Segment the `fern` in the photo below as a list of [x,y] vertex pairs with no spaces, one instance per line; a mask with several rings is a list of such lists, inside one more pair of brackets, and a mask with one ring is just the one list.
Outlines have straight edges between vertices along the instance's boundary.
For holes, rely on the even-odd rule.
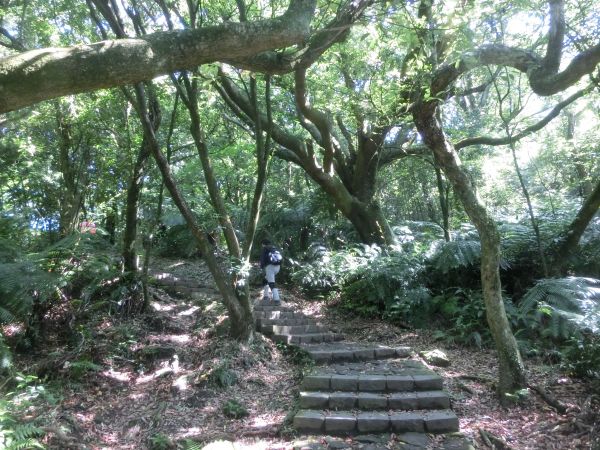
[[461,239],[455,241],[439,243],[435,253],[430,260],[435,269],[445,274],[454,269],[476,266],[479,262],[481,257],[481,243],[477,240],[465,240]]
[[558,337],[567,338],[570,333],[585,329],[589,329],[596,334],[600,329],[600,281],[592,278],[574,277],[555,279],[543,279],[537,282],[522,298],[519,307],[520,316],[526,323],[531,317],[536,323],[545,325],[545,332],[556,338]]
[[18,383],[15,390],[12,394],[4,395],[0,398],[0,448],[10,450],[23,449],[46,448],[37,440],[44,436],[45,432],[34,423],[20,423],[18,417],[22,415],[31,403],[29,401],[32,396],[28,392],[29,387],[28,384],[36,378],[34,377],[23,377],[20,375],[14,378]]

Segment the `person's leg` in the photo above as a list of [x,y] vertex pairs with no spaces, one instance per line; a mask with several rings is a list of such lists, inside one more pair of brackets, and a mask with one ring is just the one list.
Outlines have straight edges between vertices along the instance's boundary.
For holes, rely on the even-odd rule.
[[267,265],[266,268],[267,280],[272,293],[272,297],[273,301],[277,303],[280,302],[279,290],[275,286],[275,275],[280,271],[280,266],[276,265]]
[[270,298],[270,291],[269,284],[267,280],[267,278],[263,278],[263,298],[262,296],[263,301],[268,301]]

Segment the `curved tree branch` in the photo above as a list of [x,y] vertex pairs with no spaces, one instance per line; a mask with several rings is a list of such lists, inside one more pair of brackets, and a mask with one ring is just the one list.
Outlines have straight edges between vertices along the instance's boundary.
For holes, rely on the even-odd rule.
[[102,41],[94,44],[63,48],[48,48],[30,51],[0,60],[0,113],[18,109],[48,99],[66,95],[139,82],[178,70],[226,59],[247,57],[268,50],[285,47],[304,42],[310,34],[309,25],[314,13],[316,0],[291,0],[287,12],[278,18],[253,22],[239,23],[227,23],[217,26],[173,32],[160,32],[137,38]]
[[301,113],[317,127],[321,136],[321,140],[320,144],[325,151],[323,161],[323,169],[326,173],[331,174],[333,167],[333,160],[335,151],[332,139],[332,124],[330,119],[327,114],[312,107],[309,103],[306,97],[306,68],[300,68],[295,71],[295,95],[296,103]]
[[343,42],[346,38],[352,25],[361,18],[366,8],[375,2],[372,0],[348,0],[340,8],[335,18],[320,31],[314,34],[302,49],[286,53],[272,51],[262,53],[256,56],[241,58],[230,58],[223,61],[235,66],[249,70],[272,74],[280,74],[289,73],[300,67],[306,68],[313,64],[326,50],[336,43]]
[[476,145],[488,145],[492,146],[507,145],[516,142],[546,126],[549,122],[558,116],[563,109],[578,99],[585,95],[590,91],[590,86],[578,91],[561,102],[554,106],[554,108],[540,121],[524,129],[520,132],[512,136],[506,136],[501,138],[497,138],[486,136],[482,136],[461,140],[454,145],[455,149],[459,150],[466,147]]

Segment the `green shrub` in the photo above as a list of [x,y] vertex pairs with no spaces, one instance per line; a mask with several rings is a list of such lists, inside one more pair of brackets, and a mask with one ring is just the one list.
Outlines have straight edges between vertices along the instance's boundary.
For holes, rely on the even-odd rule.
[[181,225],[175,225],[168,228],[155,243],[155,248],[156,254],[165,257],[179,257],[188,258],[198,254],[198,250],[195,244],[195,239],[191,233],[187,225],[183,224]]
[[429,293],[422,285],[423,264],[420,258],[396,251],[363,256],[365,261],[356,267],[347,277],[343,284],[341,291],[341,301],[342,307],[363,316],[385,316],[392,320],[406,320],[412,317],[412,312],[420,305],[429,300]]
[[77,380],[81,378],[90,372],[96,372],[101,370],[101,366],[98,365],[89,360],[85,359],[81,359],[76,361],[70,362],[66,365],[69,371],[69,376],[73,379]]
[[[440,339],[481,347],[491,342],[491,336],[487,322],[486,313],[482,292],[466,289],[454,288],[434,297],[427,314],[431,316],[438,315],[446,329],[438,331],[433,335]],[[516,311],[509,299],[504,299],[504,304],[509,321],[514,325],[516,321]]]
[[324,295],[334,291],[339,291],[345,280],[360,267],[365,265],[381,251],[378,246],[367,246],[365,245],[339,251],[330,251],[321,246],[316,246],[309,251],[311,260],[300,266],[292,275],[292,281],[297,284],[307,293],[313,295]]
[[600,335],[589,333],[585,333],[579,338],[572,338],[568,340],[563,348],[564,359],[562,365],[562,369],[575,376],[583,378],[600,378]]
[[225,362],[213,369],[210,373],[208,377],[208,381],[212,384],[222,388],[226,388],[232,386],[236,384],[238,380],[237,374],[233,370],[229,369],[229,364]]
[[167,436],[161,433],[153,434],[149,439],[149,446],[150,450],[171,450],[176,448],[176,444]]
[[44,394],[44,389],[36,385],[37,379],[36,377],[19,374],[13,378],[16,383],[14,391],[0,395],[0,448],[8,450],[46,448],[39,442],[45,433],[36,422],[24,423],[18,419],[31,405],[35,399]]
[[245,406],[240,403],[236,400],[230,399],[232,400],[227,400],[223,406],[222,410],[225,416],[231,418],[236,419],[240,419],[249,415],[249,412]]

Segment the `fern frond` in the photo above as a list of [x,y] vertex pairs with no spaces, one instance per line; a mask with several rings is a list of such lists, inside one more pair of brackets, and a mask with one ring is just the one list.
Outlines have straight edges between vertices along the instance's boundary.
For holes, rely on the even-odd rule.
[[576,328],[587,328],[595,332],[600,330],[600,281],[592,278],[576,277],[555,279],[542,279],[524,295],[520,302],[519,309],[522,319],[536,310],[546,310],[551,317],[551,334],[555,337],[567,337],[567,330],[560,327],[572,326]]
[[462,267],[469,267],[478,264],[481,257],[481,245],[479,241],[471,240],[455,240],[457,241],[445,242],[438,247],[438,253],[433,256],[431,260],[435,268],[445,274],[450,270]]
[[6,450],[21,450],[42,449],[46,448],[36,439],[29,438],[24,440],[19,440],[10,444],[6,448],[5,446]]

